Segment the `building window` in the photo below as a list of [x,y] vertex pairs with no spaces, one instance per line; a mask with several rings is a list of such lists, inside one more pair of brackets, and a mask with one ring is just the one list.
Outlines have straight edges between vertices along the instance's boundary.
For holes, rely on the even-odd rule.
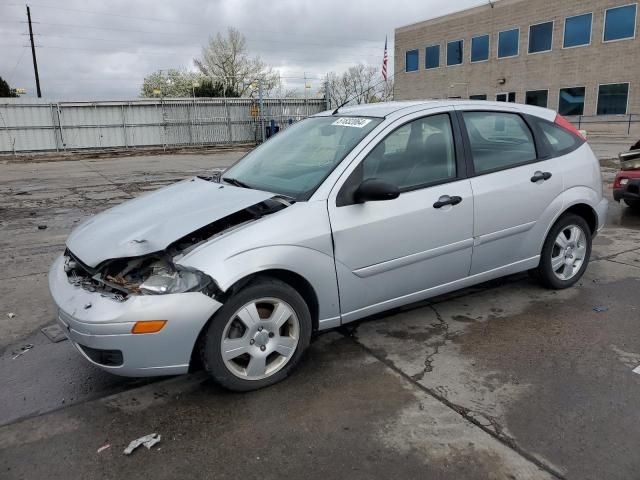
[[565,88],[560,90],[559,99],[559,106],[558,110],[561,115],[571,116],[574,115],[584,115],[585,91],[585,87],[572,87],[570,88]]
[[554,24],[553,22],[546,22],[540,24],[529,26],[529,38],[528,53],[538,53],[551,51],[552,49],[553,30]]
[[425,53],[425,69],[431,69],[438,68],[440,60],[440,45],[433,45],[435,46],[430,46],[426,48]]
[[498,44],[498,58],[504,58],[516,56],[519,54],[519,29],[511,29],[513,30],[504,31],[499,33]]
[[514,92],[510,92],[506,93],[498,93],[496,96],[496,101],[500,102],[504,102],[515,103],[516,101],[516,93]]
[[487,99],[487,95],[485,94],[477,94],[475,95],[470,95],[469,99],[472,100],[479,100],[486,101]]
[[604,33],[603,38],[604,42],[626,39],[635,37],[636,14],[637,4],[613,8],[606,10],[605,16]]
[[417,50],[406,51],[406,72],[410,72],[417,71],[419,67],[419,51]]
[[459,65],[463,63],[463,50],[464,40],[456,40],[458,41],[447,42],[447,66]]
[[483,35],[481,36],[473,37],[471,41],[471,62],[476,62],[485,61],[489,59],[489,35]]
[[626,114],[627,112],[628,97],[629,91],[629,83],[622,83],[618,84],[599,85],[597,107],[597,115],[605,115]]
[[591,44],[592,18],[592,13],[585,14],[566,18],[565,21],[563,47],[568,48],[587,45]]
[[541,107],[546,108],[548,104],[548,90],[539,90],[535,91],[527,91],[525,95],[525,103],[528,105],[532,105]]

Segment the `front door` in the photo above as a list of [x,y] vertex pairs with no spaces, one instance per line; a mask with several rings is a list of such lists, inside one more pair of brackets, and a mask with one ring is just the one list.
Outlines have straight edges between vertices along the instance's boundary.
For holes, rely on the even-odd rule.
[[[334,240],[334,247],[343,321],[347,322],[428,296],[432,288],[467,277],[470,267],[473,239],[473,200],[470,183],[466,176],[460,147],[456,148],[455,119],[447,112],[424,117],[413,116],[398,122],[389,128],[383,140],[367,149],[344,174],[329,198],[329,214]],[[375,178],[397,185],[401,192],[398,199],[355,203],[353,193],[363,180]]]

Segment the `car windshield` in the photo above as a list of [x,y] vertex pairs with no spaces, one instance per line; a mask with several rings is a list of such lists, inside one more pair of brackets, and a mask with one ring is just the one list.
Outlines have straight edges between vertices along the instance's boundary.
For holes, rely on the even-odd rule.
[[226,182],[244,187],[272,192],[290,197],[300,201],[307,200],[323,181],[358,143],[383,120],[379,118],[351,117],[312,117],[297,123],[272,138],[251,152],[226,172],[222,178]]

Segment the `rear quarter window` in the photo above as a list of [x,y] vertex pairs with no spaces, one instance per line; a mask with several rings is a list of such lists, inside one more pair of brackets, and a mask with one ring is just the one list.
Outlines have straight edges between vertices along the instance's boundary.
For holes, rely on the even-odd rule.
[[551,151],[554,156],[567,154],[576,149],[583,143],[580,139],[568,132],[564,129],[552,123],[540,119],[537,123]]

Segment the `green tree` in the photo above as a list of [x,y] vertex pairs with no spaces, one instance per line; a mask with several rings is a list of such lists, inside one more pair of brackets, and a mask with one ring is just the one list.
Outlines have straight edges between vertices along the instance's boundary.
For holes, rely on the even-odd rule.
[[9,84],[1,77],[0,78],[0,98],[12,97],[16,97],[18,96],[15,92],[15,90],[10,88]]
[[206,97],[210,98],[227,97],[240,97],[240,94],[229,86],[225,88],[225,86],[220,82],[214,82],[209,79],[203,79],[199,82],[199,86],[195,87],[194,92],[195,97]]
[[[178,98],[193,96],[194,83],[200,83],[202,77],[198,73],[175,69],[168,70],[160,70],[150,74],[144,78],[141,92],[141,97],[173,97]],[[154,93],[159,90],[160,94]]]

